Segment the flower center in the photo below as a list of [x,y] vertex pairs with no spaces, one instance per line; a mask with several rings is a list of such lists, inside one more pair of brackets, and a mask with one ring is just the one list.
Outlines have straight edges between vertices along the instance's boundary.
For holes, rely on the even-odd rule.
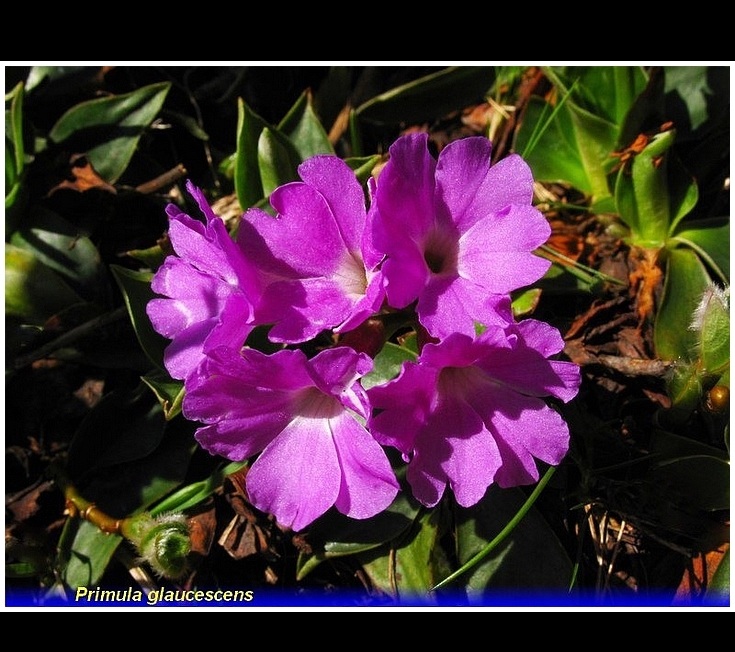
[[424,259],[428,267],[431,272],[438,275],[445,274],[454,274],[457,272],[458,252],[458,245],[457,240],[447,233],[433,230],[428,236],[424,244]]
[[300,390],[295,406],[294,413],[302,418],[313,419],[328,419],[339,415],[345,409],[338,399],[332,396],[326,394],[316,387],[308,387]]
[[354,300],[364,297],[368,283],[364,263],[358,254],[352,253],[344,259],[340,267],[335,271],[334,275],[338,280],[345,294]]

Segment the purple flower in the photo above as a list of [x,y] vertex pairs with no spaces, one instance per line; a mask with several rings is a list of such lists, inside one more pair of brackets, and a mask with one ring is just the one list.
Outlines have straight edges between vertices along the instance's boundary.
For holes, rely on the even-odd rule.
[[382,257],[374,252],[365,232],[366,212],[364,191],[349,166],[336,156],[322,155],[307,159],[298,169],[302,182],[289,183],[279,187],[271,195],[270,201],[277,214],[275,218],[259,208],[247,211],[239,227],[238,241],[247,255],[259,268],[268,286],[258,311],[258,321],[274,324],[268,335],[272,341],[294,343],[309,340],[325,329],[334,329],[339,332],[351,330],[380,309],[384,296],[380,271],[375,270]]
[[406,363],[396,379],[367,391],[375,413],[367,423],[374,437],[383,444],[398,448],[408,462],[407,479],[416,498],[430,508],[439,502],[448,483],[459,504],[467,507],[479,502],[492,482],[507,487],[533,483],[540,477],[534,457],[554,466],[561,461],[568,449],[569,431],[561,416],[544,401],[543,397],[555,397],[565,402],[576,396],[580,382],[580,370],[574,363],[547,359],[563,349],[563,340],[555,328],[537,320],[525,320],[507,329],[491,327],[475,338],[456,333],[437,344],[426,344],[416,363]]
[[283,350],[271,355],[247,348],[240,352],[222,347],[210,352],[202,366],[201,373],[188,390],[182,405],[186,418],[207,424],[196,431],[196,439],[208,452],[234,460],[243,460],[261,453],[247,473],[246,485],[250,500],[260,510],[274,514],[280,525],[300,531],[333,506],[342,513],[357,519],[369,518],[387,508],[398,493],[398,484],[385,452],[358,419],[367,419],[369,407],[366,395],[358,379],[372,368],[372,359],[347,347],[328,348],[309,360],[301,350]]
[[387,257],[382,266],[388,305],[401,309],[417,300],[418,319],[433,336],[442,337],[458,332],[473,335],[475,321],[488,325],[499,323],[495,317],[496,297],[534,282],[543,276],[551,263],[532,253],[549,238],[550,227],[543,215],[532,206],[533,180],[529,166],[517,155],[510,155],[490,167],[491,143],[485,137],[471,137],[454,141],[444,148],[436,161],[427,150],[427,134],[421,133],[401,136],[390,148],[390,159],[381,172],[373,192],[369,216],[375,247]]
[[169,217],[169,238],[176,255],[170,255],[155,273],[151,285],[152,290],[163,297],[151,300],[147,306],[147,313],[155,330],[172,341],[165,350],[164,363],[171,376],[178,379],[185,379],[195,370],[207,350],[220,345],[241,346],[253,327],[253,310],[261,292],[257,274],[229,234],[223,221],[214,214],[202,192],[189,182],[187,188],[205,217],[205,223],[194,219],[182,212],[177,206],[170,204],[166,210]]

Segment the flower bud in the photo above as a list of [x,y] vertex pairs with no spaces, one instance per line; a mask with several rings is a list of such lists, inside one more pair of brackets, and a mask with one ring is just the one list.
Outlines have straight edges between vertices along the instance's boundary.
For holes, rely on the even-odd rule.
[[147,514],[131,519],[124,532],[125,536],[136,545],[141,559],[150,565],[153,570],[161,576],[170,579],[176,579],[182,576],[187,570],[187,557],[191,550],[191,543],[188,524],[183,514],[179,513],[171,513],[152,518]]

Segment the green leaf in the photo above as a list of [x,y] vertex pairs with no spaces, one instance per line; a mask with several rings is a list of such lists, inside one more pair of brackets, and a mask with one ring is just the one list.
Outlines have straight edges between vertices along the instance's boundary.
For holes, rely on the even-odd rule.
[[86,152],[94,168],[102,178],[111,183],[115,183],[126,169],[138,145],[141,135],[159,114],[171,86],[168,81],[143,87],[131,93],[91,100],[77,104],[68,110],[51,129],[48,136],[54,143]]
[[119,535],[105,533],[87,521],[79,519],[68,519],[64,526],[58,546],[59,550],[57,564],[61,569],[61,574],[65,585],[73,590],[80,587],[93,587],[99,584],[116,550],[124,539]]
[[698,255],[711,269],[713,273],[725,284],[729,284],[730,239],[729,240],[730,223],[729,218],[711,218],[682,225],[683,229],[675,233],[669,241],[669,246],[676,246],[682,244],[694,250]]
[[[512,587],[514,591],[556,591],[565,590],[569,587],[572,574],[572,563],[560,542],[543,517],[535,508],[531,507],[504,540],[498,545],[478,564],[464,576],[470,602],[480,600],[489,591]],[[472,508],[456,508],[457,521],[456,532],[458,561],[462,564],[467,563],[483,550],[515,518],[528,497],[518,488],[502,489],[493,484],[483,499]]]
[[[142,459],[154,451],[163,439],[165,423],[161,407],[142,384],[132,391],[114,391],[104,396],[87,415],[75,433],[69,449],[68,458],[68,474],[76,478],[102,468],[114,466],[123,463]],[[126,415],[123,420],[119,415]]]
[[444,568],[443,560],[437,556],[440,550],[438,543],[441,534],[440,525],[440,508],[420,511],[410,531],[388,551],[374,550],[360,555],[364,571],[370,577],[372,584],[383,592],[400,600],[408,600],[412,602],[418,599],[429,603],[434,602],[436,597],[430,593],[431,587],[435,584]]
[[20,81],[10,93],[5,94],[5,128],[6,132],[5,147],[5,187],[6,191],[5,200],[6,209],[12,205],[24,174],[25,162],[25,148],[23,134],[23,115],[24,85]]
[[715,375],[720,375],[729,367],[730,353],[730,331],[729,298],[716,286],[710,284],[703,294],[695,315],[695,323],[699,336],[698,354],[704,372]]
[[156,367],[164,371],[163,360],[164,352],[170,341],[155,331],[146,312],[146,308],[149,302],[157,296],[151,289],[151,281],[153,274],[149,272],[134,271],[117,265],[110,265],[111,270],[123,294],[126,306],[137,337],[143,350]]
[[668,238],[671,225],[671,200],[667,177],[669,150],[675,139],[675,130],[670,130],[655,135],[644,149],[632,159],[630,166],[622,166],[618,172],[615,188],[616,209],[621,219],[631,230],[631,243],[637,246],[651,248],[663,246]]
[[363,377],[362,384],[365,389],[369,389],[374,386],[383,384],[396,377],[400,371],[404,362],[416,360],[417,356],[415,352],[388,341],[374,359],[374,365],[372,371]]
[[253,111],[242,99],[238,99],[238,115],[234,169],[234,186],[241,208],[245,210],[264,198],[264,193],[260,173],[258,150],[258,145],[261,134],[268,125],[262,118]]
[[313,552],[309,554],[301,553],[297,565],[297,580],[301,580],[326,559],[352,555],[374,549],[386,543],[400,538],[410,527],[419,512],[419,505],[407,492],[401,491],[388,509],[371,518],[358,520],[347,517],[334,510],[328,512],[309,527],[308,536],[312,546]]
[[730,502],[730,463],[717,456],[699,455],[678,458],[661,463],[652,468],[648,476],[650,480],[667,491],[671,500],[677,501],[695,508],[707,511],[729,510]]
[[80,234],[70,223],[54,212],[38,207],[33,207],[20,230],[13,233],[10,240],[12,244],[31,253],[46,266],[57,273],[78,293],[91,301],[100,301],[104,298],[103,291],[107,288],[106,279],[106,271],[102,264],[99,252],[90,239]]
[[441,117],[454,110],[483,100],[492,87],[495,77],[495,69],[491,66],[474,67],[470,66],[457,66],[446,68],[390,90],[367,101],[356,109],[356,116],[362,121],[387,124],[416,123]]
[[704,598],[702,602],[703,606],[716,605],[730,605],[730,547],[728,546],[706,590]]
[[265,128],[260,135],[258,142],[258,163],[264,192],[267,197],[279,186],[298,179],[297,167],[300,161],[298,155],[293,146],[287,139],[278,132],[270,128]]
[[207,478],[201,481],[190,484],[180,489],[167,497],[150,510],[150,515],[154,517],[163,514],[174,512],[184,512],[194,507],[214,493],[222,484],[225,478],[247,466],[249,462],[231,462],[219,468]]
[[[564,92],[571,91],[573,104],[581,109],[594,115],[614,125],[619,130],[638,97],[645,90],[649,78],[641,66],[572,66],[570,67],[545,67],[544,71],[558,89]],[[607,142],[610,147],[614,146],[615,142]]]
[[124,254],[140,262],[147,267],[154,271],[164,262],[168,254],[162,249],[160,245],[156,245],[143,249],[128,250]]
[[5,311],[7,316],[19,317],[31,324],[42,325],[52,316],[73,305],[83,303],[82,298],[55,272],[41,262],[33,253],[11,244],[5,243]]
[[381,161],[382,157],[381,155],[372,155],[374,156],[354,157],[349,157],[343,160],[354,172],[359,182],[363,184],[367,181],[376,165]]
[[288,113],[278,125],[278,130],[290,139],[302,161],[319,154],[334,154],[334,149],[322,124],[314,111],[311,93],[305,90]]
[[155,370],[141,378],[144,383],[150,387],[158,399],[161,405],[165,419],[169,421],[181,413],[183,399],[185,394],[183,382],[173,379],[165,372],[161,370]]
[[533,313],[537,306],[541,296],[542,290],[538,288],[533,288],[531,289],[522,291],[513,295],[512,306],[512,310],[515,317],[519,318],[527,316]]
[[524,112],[523,120],[515,136],[514,150],[520,152],[532,170],[534,178],[538,181],[566,183],[587,195],[593,195],[593,186],[585,168],[577,142],[576,135],[570,112],[562,107],[551,117],[552,107],[542,100],[532,97]]
[[697,334],[688,328],[702,295],[710,281],[708,274],[702,263],[692,249],[678,248],[668,251],[662,300],[656,316],[654,327],[654,342],[657,356],[664,360],[675,360],[679,358],[690,360],[697,347]]

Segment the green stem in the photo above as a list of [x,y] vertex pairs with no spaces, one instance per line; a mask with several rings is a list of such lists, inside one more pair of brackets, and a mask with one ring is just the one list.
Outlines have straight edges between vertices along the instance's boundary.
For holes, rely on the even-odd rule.
[[449,584],[475,566],[494,550],[507,537],[526,515],[537,499],[555,472],[556,467],[550,467],[539,482],[531,494],[520,509],[502,531],[479,552],[456,571],[430,589],[431,591],[435,591]]

